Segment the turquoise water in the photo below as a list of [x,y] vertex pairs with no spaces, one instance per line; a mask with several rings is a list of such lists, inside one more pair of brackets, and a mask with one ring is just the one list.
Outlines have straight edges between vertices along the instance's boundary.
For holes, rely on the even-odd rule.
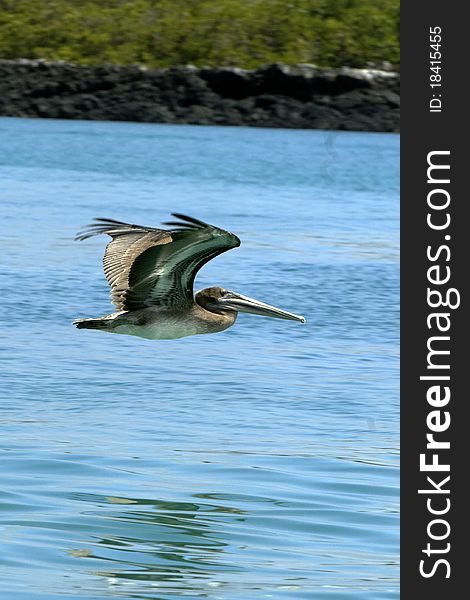
[[[398,597],[398,135],[18,119],[0,119],[2,310],[2,387],[0,588],[7,599],[175,599],[245,600],[272,599],[380,600]],[[216,284],[306,316],[306,325],[242,314],[232,328],[223,333],[162,342],[74,329],[72,318],[103,315],[112,311],[101,266],[105,237],[74,243],[73,234],[97,215],[157,226],[176,210],[235,231],[242,240],[242,246],[213,260],[198,274],[196,289]]]

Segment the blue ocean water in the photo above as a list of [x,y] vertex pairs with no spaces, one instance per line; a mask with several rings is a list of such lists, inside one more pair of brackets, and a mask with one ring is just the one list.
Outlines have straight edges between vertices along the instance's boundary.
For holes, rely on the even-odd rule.
[[[0,588],[8,600],[119,599],[302,600],[378,600],[398,598],[398,135],[380,134],[20,119],[0,118],[0,241],[2,306],[1,486]],[[212,260],[197,276],[196,289],[216,284],[306,316],[307,324],[242,315],[227,332],[172,341],[153,341],[75,329],[70,322],[76,317],[100,316],[112,311],[101,266],[105,237],[74,243],[75,232],[97,215],[157,226],[173,212],[182,212],[236,232],[243,246]]]

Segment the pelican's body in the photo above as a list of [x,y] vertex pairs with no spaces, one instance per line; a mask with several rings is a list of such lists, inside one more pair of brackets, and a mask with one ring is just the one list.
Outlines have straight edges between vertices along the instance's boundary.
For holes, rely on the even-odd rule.
[[104,258],[104,270],[111,288],[112,299],[118,310],[112,314],[92,319],[78,319],[74,322],[78,328],[95,329],[111,333],[131,335],[149,339],[173,339],[200,334],[221,332],[234,324],[239,311],[304,322],[304,318],[218,287],[207,288],[199,292],[193,298],[193,284],[196,273],[208,260],[225,251],[240,245],[240,241],[235,235],[192,218],[176,214],[181,221],[169,223],[177,228],[166,230],[132,225],[108,219],[99,219],[76,238],[81,240],[102,233],[110,235],[112,240],[107,246]]
[[131,335],[153,340],[175,339],[198,334],[221,332],[234,324],[236,317],[236,313],[220,315],[207,311],[195,304],[186,310],[180,311],[156,307],[150,307],[133,311],[125,311],[114,313],[110,315],[96,319],[76,320],[77,327],[98,329],[112,333]]

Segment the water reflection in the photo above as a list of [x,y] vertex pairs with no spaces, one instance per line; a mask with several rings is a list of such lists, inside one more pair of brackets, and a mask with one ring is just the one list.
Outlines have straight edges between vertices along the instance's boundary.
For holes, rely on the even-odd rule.
[[[8,344],[2,355],[6,390],[2,474],[5,534],[0,549],[1,597],[81,600],[207,598],[212,600],[299,599],[385,600],[398,594],[398,378],[398,227],[397,222],[398,136],[339,133],[334,136],[334,169],[325,173],[325,133],[317,132],[38,120],[3,120],[5,177],[1,180],[8,225],[3,246],[7,266],[2,299],[8,321]],[[120,336],[79,335],[70,324],[86,297],[90,310],[100,310],[108,292],[98,264],[103,249],[99,242],[78,248],[71,240],[78,225],[97,215],[155,223],[175,209],[233,228],[244,240],[240,249],[206,265],[197,282],[200,289],[220,280],[262,299],[262,285],[273,290],[279,305],[289,306],[289,290],[299,290],[301,312],[311,316],[308,327],[286,328],[283,323],[241,316],[240,326],[229,333],[161,344]],[[89,151],[99,141],[106,164]],[[28,289],[35,302],[19,299],[20,288]],[[70,163],[70,144],[76,148]]]
[[186,590],[196,589],[202,579],[213,578],[215,572],[234,572],[240,569],[224,562],[224,552],[229,544],[224,539],[223,525],[228,519],[244,520],[245,511],[239,508],[206,503],[164,501],[160,500],[86,494],[74,494],[72,499],[94,504],[91,514],[100,518],[99,533],[91,537],[92,547],[77,546],[69,550],[69,554],[78,558],[96,559],[107,562],[105,568],[94,571],[95,575],[107,578],[114,586],[120,581],[134,581],[157,582],[161,584],[179,584]]

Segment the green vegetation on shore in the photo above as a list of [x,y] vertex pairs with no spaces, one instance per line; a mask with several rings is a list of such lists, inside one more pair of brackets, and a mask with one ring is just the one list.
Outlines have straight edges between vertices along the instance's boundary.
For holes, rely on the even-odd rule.
[[291,64],[305,62],[334,67],[345,65],[359,67],[388,60],[394,66],[399,65],[399,0],[46,0],[0,0],[0,59],[31,58],[69,61],[84,64],[110,63],[161,66],[188,64],[213,66],[232,65],[248,68],[275,62]]

